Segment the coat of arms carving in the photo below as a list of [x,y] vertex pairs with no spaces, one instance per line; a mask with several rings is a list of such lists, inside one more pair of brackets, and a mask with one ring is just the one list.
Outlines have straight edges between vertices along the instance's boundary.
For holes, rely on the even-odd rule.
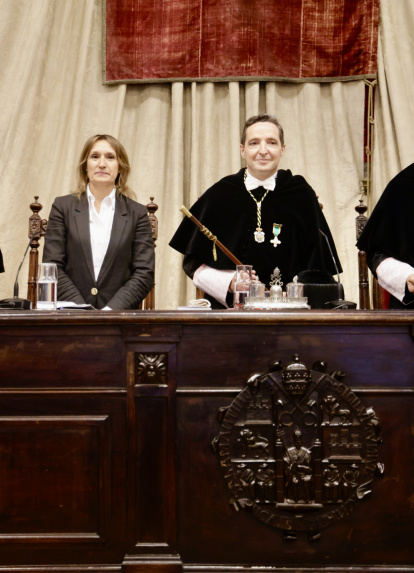
[[268,373],[251,375],[246,386],[228,407],[220,410],[221,430],[212,443],[219,456],[223,475],[232,494],[231,502],[237,508],[241,507],[269,525],[283,530],[286,540],[295,540],[298,532],[307,532],[311,541],[319,538],[321,529],[349,514],[357,504],[369,493],[375,474],[383,474],[383,466],[379,461],[379,446],[382,441],[380,423],[372,408],[367,408],[343,381],[345,374],[339,370],[326,374],[326,362],[316,362],[309,370],[296,354],[294,360],[285,367],[279,361],[274,363]]

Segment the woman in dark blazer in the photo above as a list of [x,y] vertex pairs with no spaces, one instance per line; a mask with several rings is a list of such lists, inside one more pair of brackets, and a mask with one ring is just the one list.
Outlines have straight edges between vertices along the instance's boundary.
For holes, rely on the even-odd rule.
[[133,200],[134,194],[127,184],[130,167],[126,151],[120,142],[110,135],[95,135],[86,142],[81,154],[77,170],[78,188],[74,193],[55,199],[50,213],[43,255],[43,262],[55,262],[58,269],[58,300],[92,305],[98,309],[135,309],[150,291],[154,278],[154,247],[151,228],[146,207]]

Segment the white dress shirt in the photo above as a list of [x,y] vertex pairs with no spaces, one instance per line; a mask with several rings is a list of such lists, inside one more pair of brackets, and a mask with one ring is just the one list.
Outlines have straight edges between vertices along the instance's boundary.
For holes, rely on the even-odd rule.
[[97,281],[102,265],[104,258],[106,254],[110,239],[115,209],[115,202],[116,192],[114,188],[110,194],[102,200],[99,213],[97,211],[95,205],[95,198],[87,185],[87,194],[89,205],[89,215],[90,233],[95,279]]

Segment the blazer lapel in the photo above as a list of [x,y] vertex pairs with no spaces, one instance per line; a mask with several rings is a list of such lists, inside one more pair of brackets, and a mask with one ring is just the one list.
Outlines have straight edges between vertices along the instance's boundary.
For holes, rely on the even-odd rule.
[[128,219],[128,211],[126,201],[116,198],[114,218],[112,226],[111,235],[106,254],[104,258],[97,282],[103,277],[107,269],[111,267],[112,260],[117,252],[122,235],[123,232]]
[[89,213],[89,206],[87,197],[83,197],[80,201],[76,199],[74,211],[75,211],[75,218],[82,247],[84,256],[93,282],[95,283],[95,277],[93,264],[93,260],[90,236]]

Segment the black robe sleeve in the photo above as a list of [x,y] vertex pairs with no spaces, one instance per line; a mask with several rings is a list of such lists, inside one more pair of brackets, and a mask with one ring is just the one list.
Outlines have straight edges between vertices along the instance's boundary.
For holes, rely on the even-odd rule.
[[[357,247],[367,253],[367,263],[372,273],[376,276],[376,269],[384,259],[391,257],[414,266],[414,227],[413,223],[414,207],[414,164],[411,164],[392,179],[388,184],[369,218],[363,231],[357,242]],[[399,309],[407,309],[407,303],[409,309],[413,307],[414,295],[409,292],[406,284],[406,290],[404,298],[404,304],[391,295],[390,308]]]
[[413,223],[414,209],[414,163],[393,178],[387,186],[370,216],[362,233],[357,243],[358,248],[367,253],[367,258],[373,260],[375,253],[382,253],[387,257],[391,257],[414,266],[414,227]]

